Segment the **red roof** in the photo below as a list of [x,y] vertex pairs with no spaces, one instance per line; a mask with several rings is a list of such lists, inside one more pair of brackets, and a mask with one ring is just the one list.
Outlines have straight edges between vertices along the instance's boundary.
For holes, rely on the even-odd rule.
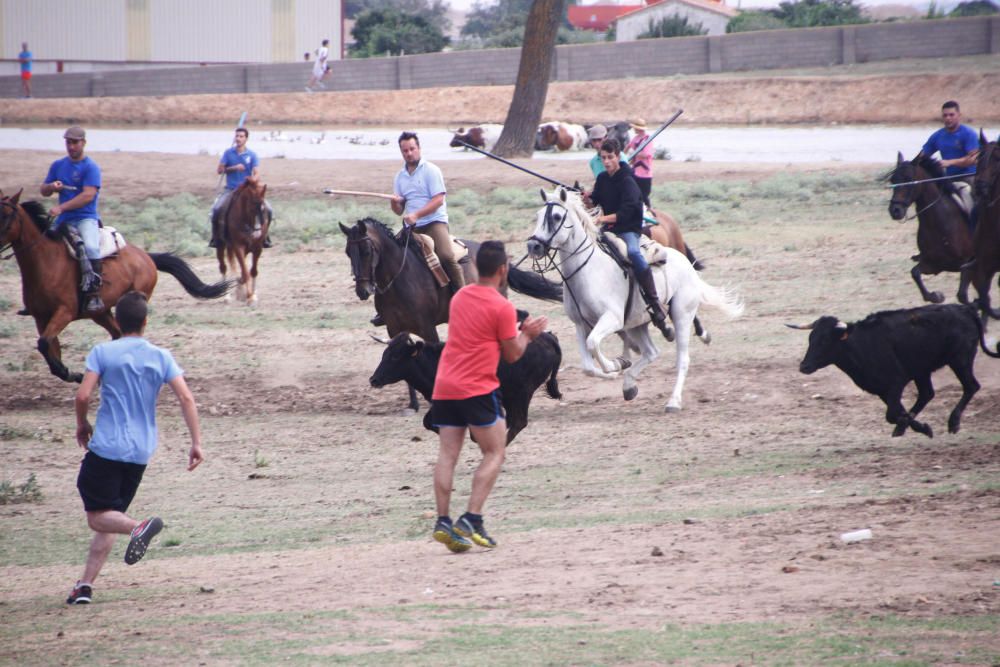
[[635,5],[569,5],[568,10],[568,21],[574,28],[601,31],[606,31],[612,22],[622,15],[644,7],[640,4]]

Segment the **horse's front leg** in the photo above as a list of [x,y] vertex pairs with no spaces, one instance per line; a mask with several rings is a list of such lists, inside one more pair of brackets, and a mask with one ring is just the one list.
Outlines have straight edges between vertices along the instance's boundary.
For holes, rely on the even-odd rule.
[[587,338],[586,343],[588,353],[598,364],[604,373],[618,373],[632,364],[621,358],[609,359],[602,353],[600,346],[602,341],[608,336],[620,330],[623,326],[622,319],[611,312],[605,312],[595,324]]
[[258,298],[256,287],[256,282],[258,274],[258,264],[262,249],[258,243],[252,253],[252,263],[250,271],[248,304],[252,305],[256,305]]
[[83,377],[82,373],[71,373],[61,360],[61,348],[57,335],[73,320],[73,316],[68,309],[60,308],[46,323],[36,319],[36,327],[40,333],[37,342],[37,348],[47,363],[52,374],[64,381],[81,383]]
[[926,289],[922,279],[922,262],[915,265],[911,270],[911,275],[913,280],[917,286],[925,302],[939,304],[944,302],[944,295],[939,291],[932,292]]
[[581,360],[581,366],[585,375],[606,379],[612,379],[618,376],[614,373],[606,373],[597,367],[592,356],[589,354],[587,343],[589,331],[584,324],[577,324],[575,328],[577,341]]
[[234,253],[235,257],[236,265],[239,268],[240,276],[238,283],[237,294],[238,299],[249,304],[249,300],[251,295],[250,291],[252,287],[250,281],[250,277],[246,263],[246,253],[244,248],[237,248]]
[[671,319],[675,322],[676,334],[675,342],[676,350],[676,369],[677,375],[673,391],[664,411],[669,413],[681,411],[683,389],[690,362],[689,351],[690,338],[693,326],[694,313],[685,314],[679,312],[675,313],[672,306],[671,311]]

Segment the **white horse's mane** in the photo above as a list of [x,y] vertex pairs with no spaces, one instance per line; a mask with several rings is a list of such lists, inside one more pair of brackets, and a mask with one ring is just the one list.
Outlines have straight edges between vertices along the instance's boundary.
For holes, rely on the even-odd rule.
[[[576,218],[580,220],[584,230],[591,239],[597,239],[598,227],[596,223],[596,219],[599,213],[599,208],[588,209],[584,204],[582,196],[579,192],[572,190],[564,190],[566,195],[565,206]],[[550,201],[562,201],[559,193],[562,188],[558,187],[549,197]]]

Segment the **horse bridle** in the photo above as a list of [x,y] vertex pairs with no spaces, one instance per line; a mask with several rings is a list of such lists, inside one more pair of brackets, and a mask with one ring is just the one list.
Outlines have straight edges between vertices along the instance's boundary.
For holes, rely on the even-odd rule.
[[[915,199],[917,190],[917,186],[911,185],[906,188],[907,192],[912,193],[912,196],[906,196],[903,201],[899,201],[894,196],[890,198],[890,204],[901,204],[904,208],[904,217],[898,222],[904,223],[912,220],[918,218],[921,213],[925,212],[937,204],[941,200],[944,195],[943,189],[939,189],[939,195],[930,204],[918,210],[911,217],[906,217],[905,212],[913,203]],[[902,188],[894,190],[898,193]]]
[[564,215],[557,228],[553,219],[553,210],[557,206],[567,213],[569,209],[559,202],[547,201],[544,221],[547,229],[555,227],[547,239],[542,239],[535,235],[530,236],[528,241],[535,241],[542,245],[545,251],[545,257],[547,261],[544,265],[537,259],[533,258],[533,268],[536,273],[542,274],[550,270],[554,270],[558,273],[564,284],[581,270],[589,261],[596,249],[596,243],[590,240],[588,235],[584,232],[584,238],[576,248],[563,260],[562,264],[588,248],[584,248],[589,243],[590,253],[577,269],[568,275],[563,274],[560,263],[556,261],[557,248],[553,248],[551,244],[556,235],[567,225],[568,216]]
[[383,288],[378,285],[376,274],[376,267],[380,258],[380,254],[374,242],[366,233],[362,238],[356,239],[347,238],[347,247],[358,246],[365,244],[369,246],[372,257],[369,267],[369,275],[366,279],[359,278],[352,267],[352,277],[355,284],[362,281],[366,280],[372,284],[376,294],[382,295],[389,291],[395,281],[403,272],[409,254],[408,250],[410,239],[413,233],[409,226],[404,226],[403,232],[405,240],[403,250],[403,259],[397,272]]
[[[3,197],[0,201],[0,207],[3,207],[5,211],[0,217],[0,235],[6,234],[13,220],[17,213],[17,205],[11,202],[8,197]],[[8,249],[12,251],[9,255],[4,256],[0,256],[0,260],[7,260],[15,256],[17,252],[13,247],[13,241],[5,244],[0,245],[0,255]],[[6,214],[6,209],[10,209],[10,214]]]

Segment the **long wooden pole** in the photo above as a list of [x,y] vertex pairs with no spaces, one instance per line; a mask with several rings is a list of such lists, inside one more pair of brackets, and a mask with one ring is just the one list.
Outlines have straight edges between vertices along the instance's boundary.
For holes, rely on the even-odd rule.
[[372,197],[386,199],[390,200],[394,199],[395,195],[382,193],[362,191],[341,190],[328,188],[323,190],[324,194],[333,195],[358,196],[367,197]]

